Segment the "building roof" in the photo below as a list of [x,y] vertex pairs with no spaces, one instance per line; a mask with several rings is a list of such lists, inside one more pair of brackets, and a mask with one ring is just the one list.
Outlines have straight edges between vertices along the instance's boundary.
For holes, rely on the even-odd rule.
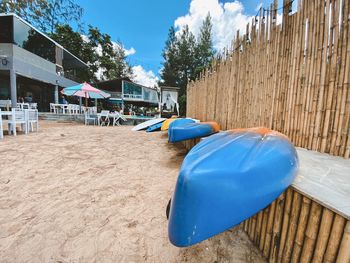
[[160,86],[161,90],[180,90],[180,88],[178,87],[162,86]]
[[15,17],[25,24],[30,27],[37,32],[52,42],[57,46],[61,48],[64,52],[66,52],[68,57],[73,58],[78,61],[84,66],[82,67],[88,67],[88,65],[65,48],[57,42],[45,34],[23,19],[17,15],[13,13],[0,13],[0,16],[11,16]]

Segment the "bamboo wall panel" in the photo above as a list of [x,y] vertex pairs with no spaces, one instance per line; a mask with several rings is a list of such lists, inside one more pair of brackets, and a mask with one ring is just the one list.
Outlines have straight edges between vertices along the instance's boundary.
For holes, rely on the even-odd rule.
[[[350,221],[313,201],[292,188],[290,188],[284,193],[269,206],[254,216],[246,220],[242,224],[249,237],[259,248],[269,262],[335,262],[350,263]],[[255,223],[260,218],[262,224]]]
[[296,146],[344,157],[350,159],[350,0],[298,0],[298,11],[290,14],[290,0],[284,0],[281,25],[276,25],[277,1],[265,12],[261,13],[257,20],[253,19],[243,35],[238,32],[230,48],[218,56],[210,68],[202,72],[198,80],[189,83],[187,89],[187,116],[206,121],[217,121],[223,130],[227,129],[260,126],[265,126],[288,135]]

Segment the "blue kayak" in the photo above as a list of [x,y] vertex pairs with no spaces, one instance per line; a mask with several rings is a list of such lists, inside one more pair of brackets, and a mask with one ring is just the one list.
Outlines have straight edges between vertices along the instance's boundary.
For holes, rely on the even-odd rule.
[[240,223],[263,209],[276,199],[292,182],[296,175],[298,167],[298,157],[295,149],[287,137],[279,133],[263,128],[236,130],[221,132],[207,138],[192,148],[184,160],[178,177],[174,194],[171,203],[168,230],[169,239],[174,246],[183,247],[195,244],[222,232]]
[[161,123],[157,123],[150,126],[146,129],[146,132],[151,132],[156,131],[161,129],[163,122],[159,122]]
[[[191,139],[208,136],[215,133],[219,131],[220,129],[219,125],[215,122],[207,122],[193,123],[195,122],[190,123],[186,123],[177,125],[173,122],[170,126],[168,132],[168,139],[170,143],[178,142],[186,140]],[[174,123],[176,125],[171,125]]]
[[183,125],[190,124],[198,122],[197,121],[191,118],[180,118],[175,120],[171,123],[170,124],[168,130],[168,134],[169,142],[173,142],[171,141],[170,140],[173,129],[177,128],[178,127],[185,126]]

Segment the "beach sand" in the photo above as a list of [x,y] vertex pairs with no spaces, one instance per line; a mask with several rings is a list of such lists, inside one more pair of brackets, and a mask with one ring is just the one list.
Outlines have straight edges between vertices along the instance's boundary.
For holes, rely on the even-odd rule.
[[130,132],[130,126],[114,127],[96,127],[67,123],[41,122],[40,132],[28,135],[6,136],[4,140],[0,140],[0,262],[7,262],[212,262],[265,262],[261,255],[248,239],[247,235],[238,227],[189,248],[177,248],[168,241],[165,209],[174,187],[180,166],[185,154],[182,148],[168,144],[165,136],[160,133]]

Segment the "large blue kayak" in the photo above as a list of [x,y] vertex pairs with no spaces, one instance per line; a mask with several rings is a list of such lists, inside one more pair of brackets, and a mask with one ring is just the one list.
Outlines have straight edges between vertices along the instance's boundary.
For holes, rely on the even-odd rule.
[[287,137],[279,133],[263,128],[234,130],[217,133],[207,138],[192,148],[184,160],[179,174],[171,204],[168,229],[169,238],[172,244],[181,247],[190,246],[222,232],[236,225],[260,211],[276,199],[293,181],[297,173],[298,161],[296,150]]
[[219,125],[215,122],[203,122],[197,123],[193,122],[187,123],[176,123],[180,121],[178,121],[171,123],[171,124],[168,131],[168,138],[169,142],[173,143],[195,138],[204,137],[210,135],[219,131],[220,130]]

